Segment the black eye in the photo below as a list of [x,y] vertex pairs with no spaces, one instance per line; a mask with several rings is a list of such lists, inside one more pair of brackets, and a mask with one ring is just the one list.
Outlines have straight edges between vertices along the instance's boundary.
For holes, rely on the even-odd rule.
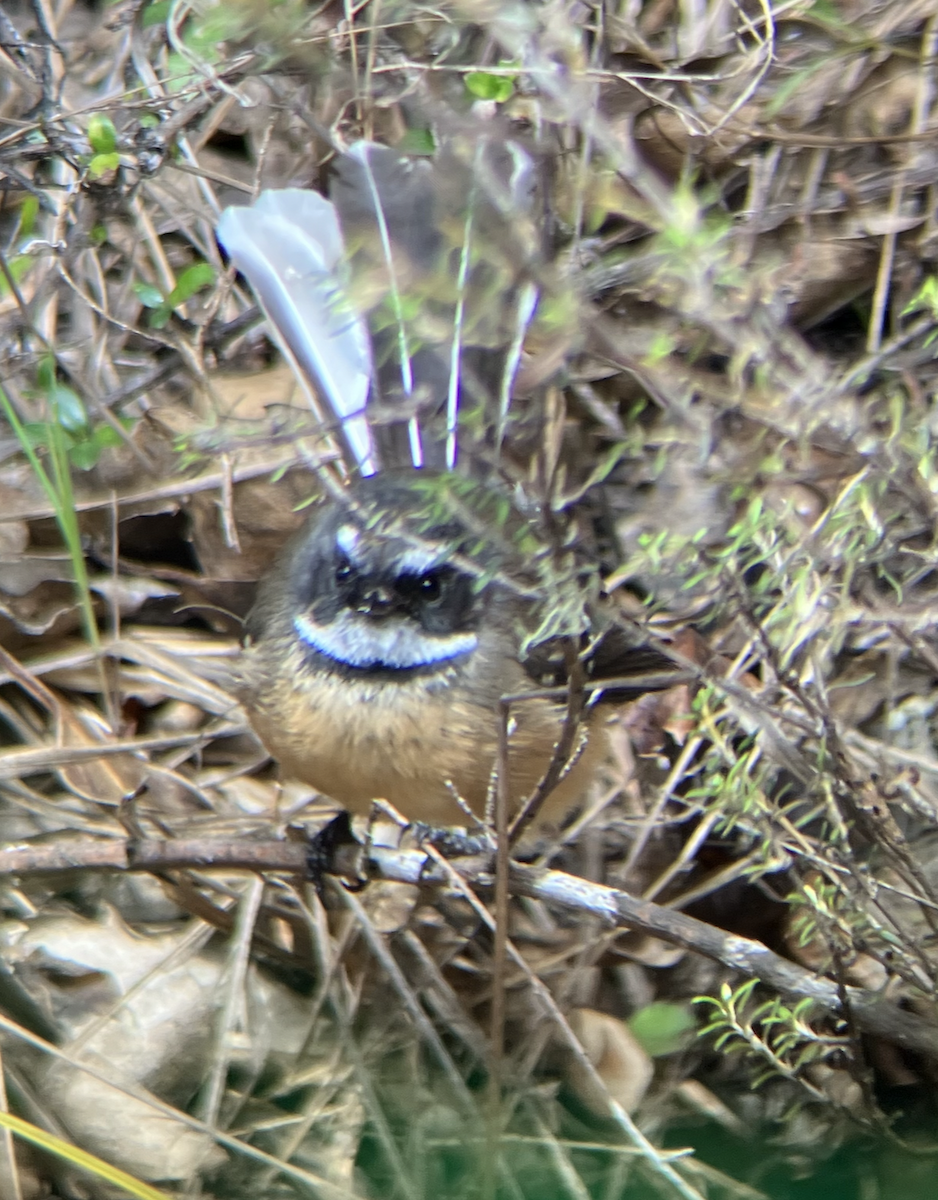
[[434,601],[440,598],[442,591],[442,582],[438,573],[428,573],[420,578],[419,586],[421,598],[428,601]]
[[336,565],[334,574],[336,582],[341,584],[345,582],[351,577],[353,572],[351,566],[347,560],[340,560]]

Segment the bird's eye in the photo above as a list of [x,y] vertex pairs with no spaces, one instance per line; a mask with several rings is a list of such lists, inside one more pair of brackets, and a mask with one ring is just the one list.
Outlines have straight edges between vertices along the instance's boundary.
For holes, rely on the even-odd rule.
[[353,572],[350,563],[346,560],[340,560],[336,565],[334,574],[336,582],[341,584],[347,581],[351,576]]
[[422,576],[420,580],[420,594],[422,599],[429,601],[434,601],[440,598],[442,591],[442,585],[440,577],[437,573],[429,573]]

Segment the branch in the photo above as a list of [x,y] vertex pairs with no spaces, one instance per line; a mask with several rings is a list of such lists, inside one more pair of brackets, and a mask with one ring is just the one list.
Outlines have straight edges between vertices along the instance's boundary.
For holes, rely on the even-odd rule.
[[[756,978],[788,999],[811,998],[823,1011],[845,1017],[839,984],[809,971],[770,950],[758,941],[730,934],[697,919],[622,891],[562,872],[512,863],[509,876],[511,893],[600,918],[610,925],[651,935],[711,959],[748,978]],[[0,875],[50,873],[86,869],[152,872],[185,868],[219,868],[306,874],[308,848],[303,842],[191,839],[128,842],[117,839],[105,841],[84,840],[0,849]],[[851,1018],[864,1033],[879,1036],[908,1049],[938,1057],[938,1026],[862,988],[845,988]],[[367,869],[379,877],[425,887],[446,882],[445,872],[421,851],[371,846]],[[361,848],[340,847],[336,855],[335,874],[358,878]],[[461,861],[466,881],[487,890],[493,882],[488,863],[474,859]]]

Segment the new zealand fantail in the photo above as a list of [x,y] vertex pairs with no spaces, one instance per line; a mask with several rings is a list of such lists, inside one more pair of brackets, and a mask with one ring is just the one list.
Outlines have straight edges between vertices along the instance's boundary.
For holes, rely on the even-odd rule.
[[[500,700],[564,681],[572,646],[585,678],[617,680],[605,695],[619,700],[670,684],[675,666],[587,598],[598,573],[569,546],[552,547],[535,531],[537,504],[493,482],[504,447],[513,387],[526,331],[541,297],[532,160],[518,146],[482,138],[462,157],[450,150],[433,165],[369,143],[358,143],[339,159],[330,202],[314,191],[265,192],[253,208],[228,208],[219,223],[219,240],[251,284],[287,354],[329,411],[351,480],[343,490],[333,486],[264,580],[247,623],[243,695],[253,726],[282,768],[358,813],[384,797],[411,819],[443,824],[460,822],[456,792],[481,816],[496,760]],[[535,788],[552,759],[567,709],[557,698],[540,695],[512,706],[509,745],[510,796],[516,806]],[[572,806],[608,749],[605,720],[596,705],[586,708],[579,754],[544,811],[553,818]]]

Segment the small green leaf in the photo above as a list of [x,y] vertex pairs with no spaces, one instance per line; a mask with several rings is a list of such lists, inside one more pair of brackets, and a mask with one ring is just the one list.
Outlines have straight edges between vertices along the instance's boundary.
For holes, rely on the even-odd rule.
[[436,145],[432,130],[415,128],[407,130],[397,145],[396,149],[405,154],[419,156],[429,156],[435,153]]
[[152,310],[148,322],[151,328],[159,330],[164,328],[168,322],[172,314],[173,310],[168,303],[164,302],[163,304]]
[[90,232],[90,239],[95,246],[102,246],[107,240],[108,236],[106,226],[100,223],[96,223],[92,228]]
[[511,77],[503,75],[496,75],[489,72],[478,71],[467,74],[465,78],[465,85],[470,94],[479,99],[500,102],[505,102],[512,96],[515,86],[514,81]]
[[117,134],[114,124],[108,116],[100,113],[96,113],[91,116],[88,126],[88,138],[93,151],[99,156],[105,156],[113,154],[117,148]]
[[142,282],[136,282],[133,289],[138,298],[145,307],[153,309],[161,307],[164,303],[164,297],[161,291],[153,285]]
[[28,195],[23,202],[20,212],[17,237],[28,237],[33,233],[39,210],[39,201],[36,196]]
[[43,392],[47,394],[55,387],[57,382],[56,378],[54,358],[49,354],[42,357],[38,364],[37,373],[37,380],[39,389]]
[[171,0],[155,0],[155,2],[150,4],[144,9],[141,20],[142,27],[145,28],[165,23],[169,15],[171,7]]
[[653,335],[644,360],[651,366],[671,356],[675,349],[675,342],[673,337],[664,331],[659,331]]
[[91,160],[88,166],[89,178],[98,179],[120,167],[120,157],[117,152],[96,154]]
[[65,431],[72,434],[83,434],[88,428],[88,419],[85,407],[81,399],[72,389],[65,386],[57,384],[47,392],[54,418]]
[[629,1017],[628,1024],[632,1032],[647,1052],[653,1057],[674,1053],[685,1045],[696,1023],[690,1010],[685,1005],[665,1002],[653,1002]]
[[192,69],[191,63],[181,54],[173,52],[167,56],[165,70],[165,84],[171,92],[177,92],[188,86],[197,78]]
[[[15,255],[6,261],[7,271],[17,285],[25,276],[33,260],[30,255]],[[9,292],[9,284],[5,274],[0,273],[0,297],[6,296]]]
[[100,456],[100,447],[91,439],[85,439],[71,446],[68,450],[68,457],[73,466],[80,470],[86,471],[92,469],[96,464]]
[[[92,434],[92,439],[99,448],[117,447],[123,444],[123,440],[118,432],[109,425],[103,423],[96,426]],[[128,421],[125,423],[132,426],[132,422]]]
[[927,278],[913,297],[902,310],[900,315],[905,316],[923,309],[929,310],[933,317],[938,317],[938,278],[932,276]]
[[48,441],[48,428],[44,422],[28,422],[23,424],[21,428],[23,434],[33,448],[44,447]]
[[167,302],[173,309],[185,302],[198,292],[213,284],[216,277],[215,269],[206,262],[198,262],[185,269],[179,277],[176,285],[167,298]]

